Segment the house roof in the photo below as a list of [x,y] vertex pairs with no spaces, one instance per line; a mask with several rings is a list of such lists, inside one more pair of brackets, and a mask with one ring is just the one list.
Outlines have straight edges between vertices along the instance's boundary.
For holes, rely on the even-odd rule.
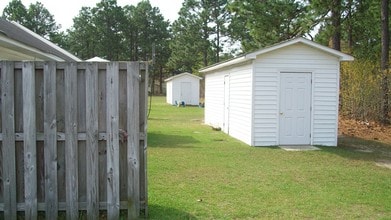
[[12,21],[8,21],[3,18],[0,18],[0,59],[7,60],[41,60],[64,61],[83,61],[72,54],[46,39],[23,26],[17,23]]
[[284,41],[280,43],[252,52],[248,53],[232,59],[212,65],[202,68],[199,72],[206,73],[218,69],[240,63],[245,62],[249,60],[255,59],[259,55],[268,53],[272,51],[286,47],[291,45],[300,43],[316,49],[320,50],[333,56],[338,57],[340,61],[352,61],[355,59],[350,55],[346,54],[334,49],[324,46],[302,37],[297,37],[299,38],[294,38],[290,40]]
[[203,78],[200,77],[187,72],[183,72],[185,73],[178,74],[168,78],[164,80],[166,82],[174,79],[179,77],[186,76],[190,76],[200,80]]

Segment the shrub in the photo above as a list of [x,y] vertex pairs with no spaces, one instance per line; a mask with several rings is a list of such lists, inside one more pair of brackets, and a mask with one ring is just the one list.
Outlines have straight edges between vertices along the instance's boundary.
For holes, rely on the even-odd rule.
[[[353,62],[342,63],[341,68],[340,91],[340,113],[345,116],[360,120],[372,120],[379,121],[381,118],[381,96],[382,92],[381,87],[381,74],[379,66],[377,62],[365,60],[358,60]],[[389,86],[391,81],[389,75]]]

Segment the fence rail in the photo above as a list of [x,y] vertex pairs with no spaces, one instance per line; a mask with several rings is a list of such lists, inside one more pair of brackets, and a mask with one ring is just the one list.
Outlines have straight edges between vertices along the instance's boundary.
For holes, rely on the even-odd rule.
[[146,118],[147,98],[148,66],[142,62],[77,63],[55,62],[20,62],[2,61],[0,65],[0,196],[0,219],[16,219],[19,211],[24,212],[24,217],[36,219],[39,211],[44,211],[46,219],[55,219],[62,210],[68,219],[78,219],[80,210],[86,210],[88,219],[98,219],[100,210],[106,210],[108,219],[119,219],[120,210],[126,210],[128,219],[134,219],[147,212],[146,141],[147,122]]

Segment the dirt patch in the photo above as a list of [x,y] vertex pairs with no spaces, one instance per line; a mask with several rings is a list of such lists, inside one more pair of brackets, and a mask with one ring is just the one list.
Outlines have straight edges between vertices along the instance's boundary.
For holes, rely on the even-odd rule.
[[350,119],[345,118],[342,116],[340,116],[339,121],[339,135],[358,137],[363,139],[380,141],[381,142],[391,144],[391,125],[385,126],[375,122],[369,121],[361,121]]
[[371,149],[364,148],[360,148],[354,151],[365,153],[371,153],[375,152]]
[[386,168],[391,169],[391,160],[380,160],[375,163],[377,166]]

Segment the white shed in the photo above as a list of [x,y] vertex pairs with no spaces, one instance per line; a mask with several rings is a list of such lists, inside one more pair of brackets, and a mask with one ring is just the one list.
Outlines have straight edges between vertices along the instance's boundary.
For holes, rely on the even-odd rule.
[[200,81],[202,78],[198,76],[186,72],[170,77],[165,80],[166,84],[166,102],[173,105],[183,102],[187,105],[199,105],[200,87]]
[[316,145],[337,146],[338,120],[339,90],[340,61],[352,61],[354,57],[303,38],[296,38],[270,47],[266,48],[220,63],[201,69],[200,72],[205,73],[205,123],[215,127],[219,127],[226,133],[252,146],[299,145]]

